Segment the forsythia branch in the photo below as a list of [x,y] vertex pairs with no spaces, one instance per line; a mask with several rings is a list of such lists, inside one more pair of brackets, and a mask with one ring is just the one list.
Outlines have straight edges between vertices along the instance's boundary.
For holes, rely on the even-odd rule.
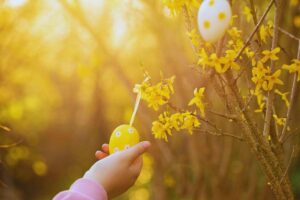
[[[283,142],[284,138],[286,134],[288,125],[291,115],[291,113],[293,105],[297,90],[297,86],[298,84],[297,82],[298,72],[295,72],[293,82],[290,98],[290,103],[288,109],[285,123],[281,134],[280,137],[279,141],[282,142]],[[298,47],[297,59],[299,60],[300,58],[300,41],[299,39],[298,44],[299,42]]]
[[[269,134],[270,130],[271,121],[272,115],[272,110],[274,98],[274,94],[273,91],[269,91],[268,93],[267,102],[266,112],[265,119],[264,123],[263,136],[267,136]],[[272,41],[272,50],[273,50],[277,47],[278,39],[278,31],[277,27],[279,26],[280,17],[281,13],[281,4],[279,4],[281,0],[278,0],[277,2],[275,14],[274,19],[274,33]],[[275,64],[274,60],[271,60],[271,71],[274,71]]]
[[250,43],[250,42],[254,36],[255,34],[258,30],[264,20],[266,16],[270,10],[272,6],[275,1],[276,0],[271,0],[268,6],[263,15],[260,19],[258,23],[255,27],[254,29],[248,38],[245,44],[244,45],[240,50],[235,58],[234,62],[235,60],[236,62],[246,48]]
[[205,133],[216,136],[226,136],[231,137],[240,141],[244,141],[244,138],[243,138],[239,136],[238,136],[225,132],[221,131],[223,132],[215,132],[206,130],[196,129],[196,131]]

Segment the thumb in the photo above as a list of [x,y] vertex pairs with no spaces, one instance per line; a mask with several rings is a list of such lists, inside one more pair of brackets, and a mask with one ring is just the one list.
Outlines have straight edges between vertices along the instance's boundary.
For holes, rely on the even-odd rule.
[[140,156],[148,150],[148,149],[151,145],[152,144],[148,141],[143,141],[124,151],[124,157],[125,155],[128,159],[130,163],[134,161]]

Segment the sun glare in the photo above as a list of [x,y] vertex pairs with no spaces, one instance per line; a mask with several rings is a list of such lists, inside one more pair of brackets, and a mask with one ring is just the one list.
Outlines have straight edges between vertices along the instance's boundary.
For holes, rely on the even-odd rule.
[[112,29],[113,27],[113,32],[112,39],[114,44],[117,45],[121,42],[123,38],[126,33],[127,28],[127,24],[122,13],[119,13],[114,15],[114,23]]
[[18,7],[23,5],[28,1],[26,0],[7,0],[5,1],[5,5],[6,5],[10,7]]

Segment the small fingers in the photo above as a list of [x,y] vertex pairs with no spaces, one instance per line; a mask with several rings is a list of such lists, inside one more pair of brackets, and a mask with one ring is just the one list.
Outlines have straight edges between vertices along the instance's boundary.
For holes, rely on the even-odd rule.
[[124,156],[128,159],[130,163],[134,162],[137,158],[147,151],[151,145],[152,144],[148,141],[143,141],[126,150],[124,150]]
[[104,152],[98,150],[98,151],[95,152],[95,157],[100,160],[101,159],[102,159],[108,156],[108,154]]
[[108,155],[109,153],[109,145],[105,143],[102,145],[102,148],[103,152],[107,153]]

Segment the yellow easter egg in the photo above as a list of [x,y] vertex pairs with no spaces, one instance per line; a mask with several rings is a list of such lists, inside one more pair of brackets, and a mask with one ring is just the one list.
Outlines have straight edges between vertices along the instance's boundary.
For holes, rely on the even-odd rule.
[[199,9],[198,14],[198,25],[200,33],[204,40],[208,42],[215,42],[221,38],[225,33],[230,24],[230,22],[232,15],[231,8],[229,2],[226,0],[204,0]]
[[139,141],[139,135],[136,129],[130,125],[124,124],[119,126],[112,132],[109,143],[109,151],[111,154],[116,152],[121,151],[130,147],[138,143]]

